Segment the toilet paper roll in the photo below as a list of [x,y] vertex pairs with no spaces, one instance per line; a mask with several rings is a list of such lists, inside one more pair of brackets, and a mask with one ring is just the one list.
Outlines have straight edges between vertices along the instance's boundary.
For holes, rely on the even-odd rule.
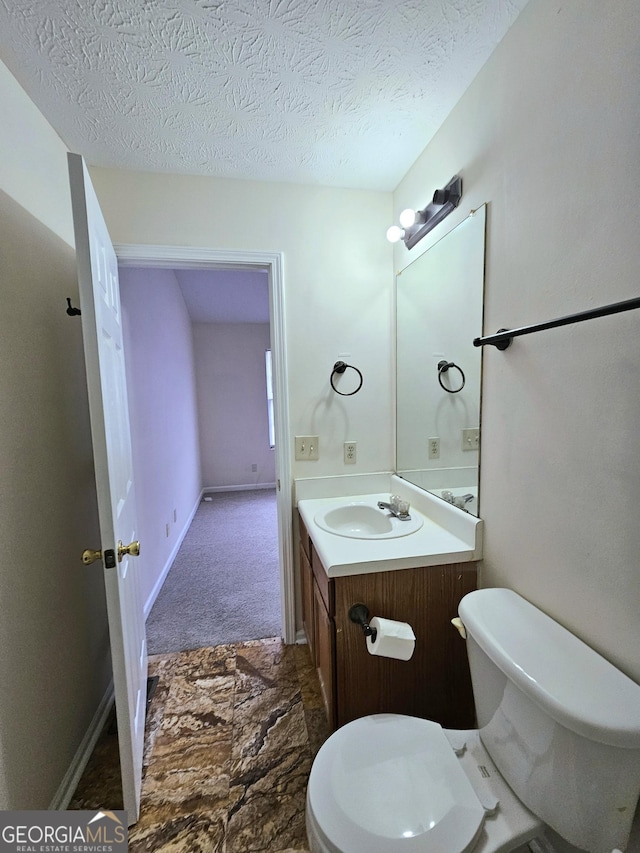
[[373,642],[370,636],[366,638],[367,648],[370,654],[408,661],[412,657],[415,646],[415,637],[412,627],[407,623],[374,616],[370,621],[370,627],[376,629],[376,636]]

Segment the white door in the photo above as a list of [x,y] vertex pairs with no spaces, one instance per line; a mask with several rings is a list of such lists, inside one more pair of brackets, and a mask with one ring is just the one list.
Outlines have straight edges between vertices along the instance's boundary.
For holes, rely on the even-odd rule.
[[86,166],[80,155],[68,154],[88,391],[90,409],[101,538],[99,547],[92,545],[101,555],[107,602],[124,802],[130,824],[135,823],[139,815],[146,700],[147,658],[144,618],[135,560],[137,525],[123,346],[117,260]]

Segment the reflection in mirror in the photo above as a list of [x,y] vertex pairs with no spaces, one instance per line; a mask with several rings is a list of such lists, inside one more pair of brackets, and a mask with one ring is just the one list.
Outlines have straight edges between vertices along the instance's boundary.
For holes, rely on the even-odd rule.
[[402,478],[478,516],[480,387],[482,351],[471,343],[482,327],[486,206],[484,204],[396,276],[397,387],[396,470]]

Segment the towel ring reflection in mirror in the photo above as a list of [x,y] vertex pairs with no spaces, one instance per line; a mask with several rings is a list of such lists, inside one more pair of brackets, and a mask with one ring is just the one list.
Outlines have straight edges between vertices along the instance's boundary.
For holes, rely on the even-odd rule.
[[[448,362],[445,360],[438,361],[438,381],[441,387],[448,393],[457,393],[463,389],[465,384],[465,375],[461,368],[456,364],[452,362]],[[453,389],[445,386],[442,380],[443,374],[447,373],[451,367],[459,371],[461,379],[460,387]]]
[[[351,396],[357,393],[363,385],[363,377],[361,371],[353,365],[349,365],[342,361],[339,361],[334,364],[330,378],[330,383],[333,390],[340,395],[345,396]],[[349,392],[342,392],[334,385],[334,374],[343,374],[348,368],[350,368],[356,372],[359,378],[359,383],[355,389]]]

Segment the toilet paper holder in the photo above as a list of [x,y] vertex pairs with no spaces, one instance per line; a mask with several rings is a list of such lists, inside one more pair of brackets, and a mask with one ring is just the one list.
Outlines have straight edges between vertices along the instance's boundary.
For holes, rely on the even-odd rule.
[[356,624],[358,624],[362,627],[365,637],[371,637],[372,642],[375,642],[377,634],[376,629],[371,627],[369,623],[369,611],[366,605],[361,603],[356,603],[351,606],[348,612],[349,619]]

